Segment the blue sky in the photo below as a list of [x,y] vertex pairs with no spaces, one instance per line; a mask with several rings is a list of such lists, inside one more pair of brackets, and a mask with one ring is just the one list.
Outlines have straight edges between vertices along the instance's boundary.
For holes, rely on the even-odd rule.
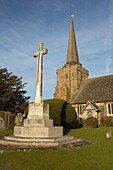
[[44,56],[43,94],[43,98],[52,98],[55,90],[56,82],[56,69],[60,68],[64,65],[66,61],[68,40],[70,23],[70,15],[73,14],[75,15],[74,20],[75,31],[80,61],[84,68],[88,69],[91,77],[99,76],[109,74],[113,74],[113,0],[48,0],[0,0],[0,66],[4,68],[5,67],[11,72],[16,75],[20,77],[21,75],[23,78],[23,82],[27,82],[25,90],[27,90],[27,94],[31,97],[30,101],[33,101],[35,97],[36,73],[36,58],[33,58],[33,52],[37,50],[37,45],[40,41],[44,43],[44,48],[48,48],[48,54]]

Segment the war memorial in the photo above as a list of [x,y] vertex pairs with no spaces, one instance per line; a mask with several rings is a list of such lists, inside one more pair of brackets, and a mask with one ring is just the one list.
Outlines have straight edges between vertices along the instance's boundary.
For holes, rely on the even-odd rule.
[[38,51],[33,54],[34,57],[37,57],[37,63],[36,82],[36,95],[35,99],[33,103],[29,103],[28,111],[28,115],[26,119],[24,119],[23,124],[24,125],[17,124],[17,126],[14,126],[14,133],[15,134],[6,136],[3,138],[5,139],[0,141],[1,144],[17,145],[36,146],[40,146],[44,147],[49,146],[56,146],[65,144],[70,143],[78,142],[82,140],[81,139],[75,138],[72,136],[63,136],[63,127],[57,126],[53,126],[53,119],[52,121],[49,117],[49,104],[46,104],[43,102],[42,93],[43,65],[43,55],[47,54],[48,52],[48,50],[47,49],[43,49],[43,43],[39,43],[38,46]]

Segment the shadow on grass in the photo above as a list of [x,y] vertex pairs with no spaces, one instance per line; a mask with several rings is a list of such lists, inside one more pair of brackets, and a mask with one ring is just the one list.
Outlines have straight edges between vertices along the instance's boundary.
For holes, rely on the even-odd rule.
[[71,130],[69,129],[63,129],[63,135],[67,135]]
[[79,129],[83,127],[85,125],[81,122],[77,122],[77,124],[76,122],[73,129]]
[[72,125],[70,128],[70,125],[67,125],[67,129],[66,126],[63,130],[63,134],[66,135],[70,132],[71,132],[71,129],[79,129],[83,127],[84,125],[82,122],[78,122],[74,124],[72,128]]

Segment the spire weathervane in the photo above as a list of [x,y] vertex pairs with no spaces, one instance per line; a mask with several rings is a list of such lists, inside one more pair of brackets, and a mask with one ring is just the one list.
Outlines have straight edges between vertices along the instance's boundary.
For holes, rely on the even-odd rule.
[[71,18],[74,18],[74,14],[73,15],[72,13]]

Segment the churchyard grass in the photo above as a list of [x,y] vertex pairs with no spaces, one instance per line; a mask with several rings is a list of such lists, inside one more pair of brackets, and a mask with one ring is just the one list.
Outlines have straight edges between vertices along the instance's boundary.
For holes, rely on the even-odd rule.
[[66,149],[62,150],[42,150],[22,151],[11,151],[0,153],[0,164],[6,164],[16,168],[18,170],[91,170],[106,170],[113,169],[113,138],[111,139],[106,139],[105,137],[105,133],[110,130],[112,130],[113,132],[113,128],[99,127],[101,128],[93,129],[87,129],[83,127],[83,128],[79,129],[75,129],[70,131],[69,134],[80,138],[91,140],[97,142],[94,144],[87,145],[77,149],[70,150]]
[[0,133],[0,137],[3,137],[5,135],[13,134],[13,130],[12,129],[8,129],[6,130],[1,130]]

